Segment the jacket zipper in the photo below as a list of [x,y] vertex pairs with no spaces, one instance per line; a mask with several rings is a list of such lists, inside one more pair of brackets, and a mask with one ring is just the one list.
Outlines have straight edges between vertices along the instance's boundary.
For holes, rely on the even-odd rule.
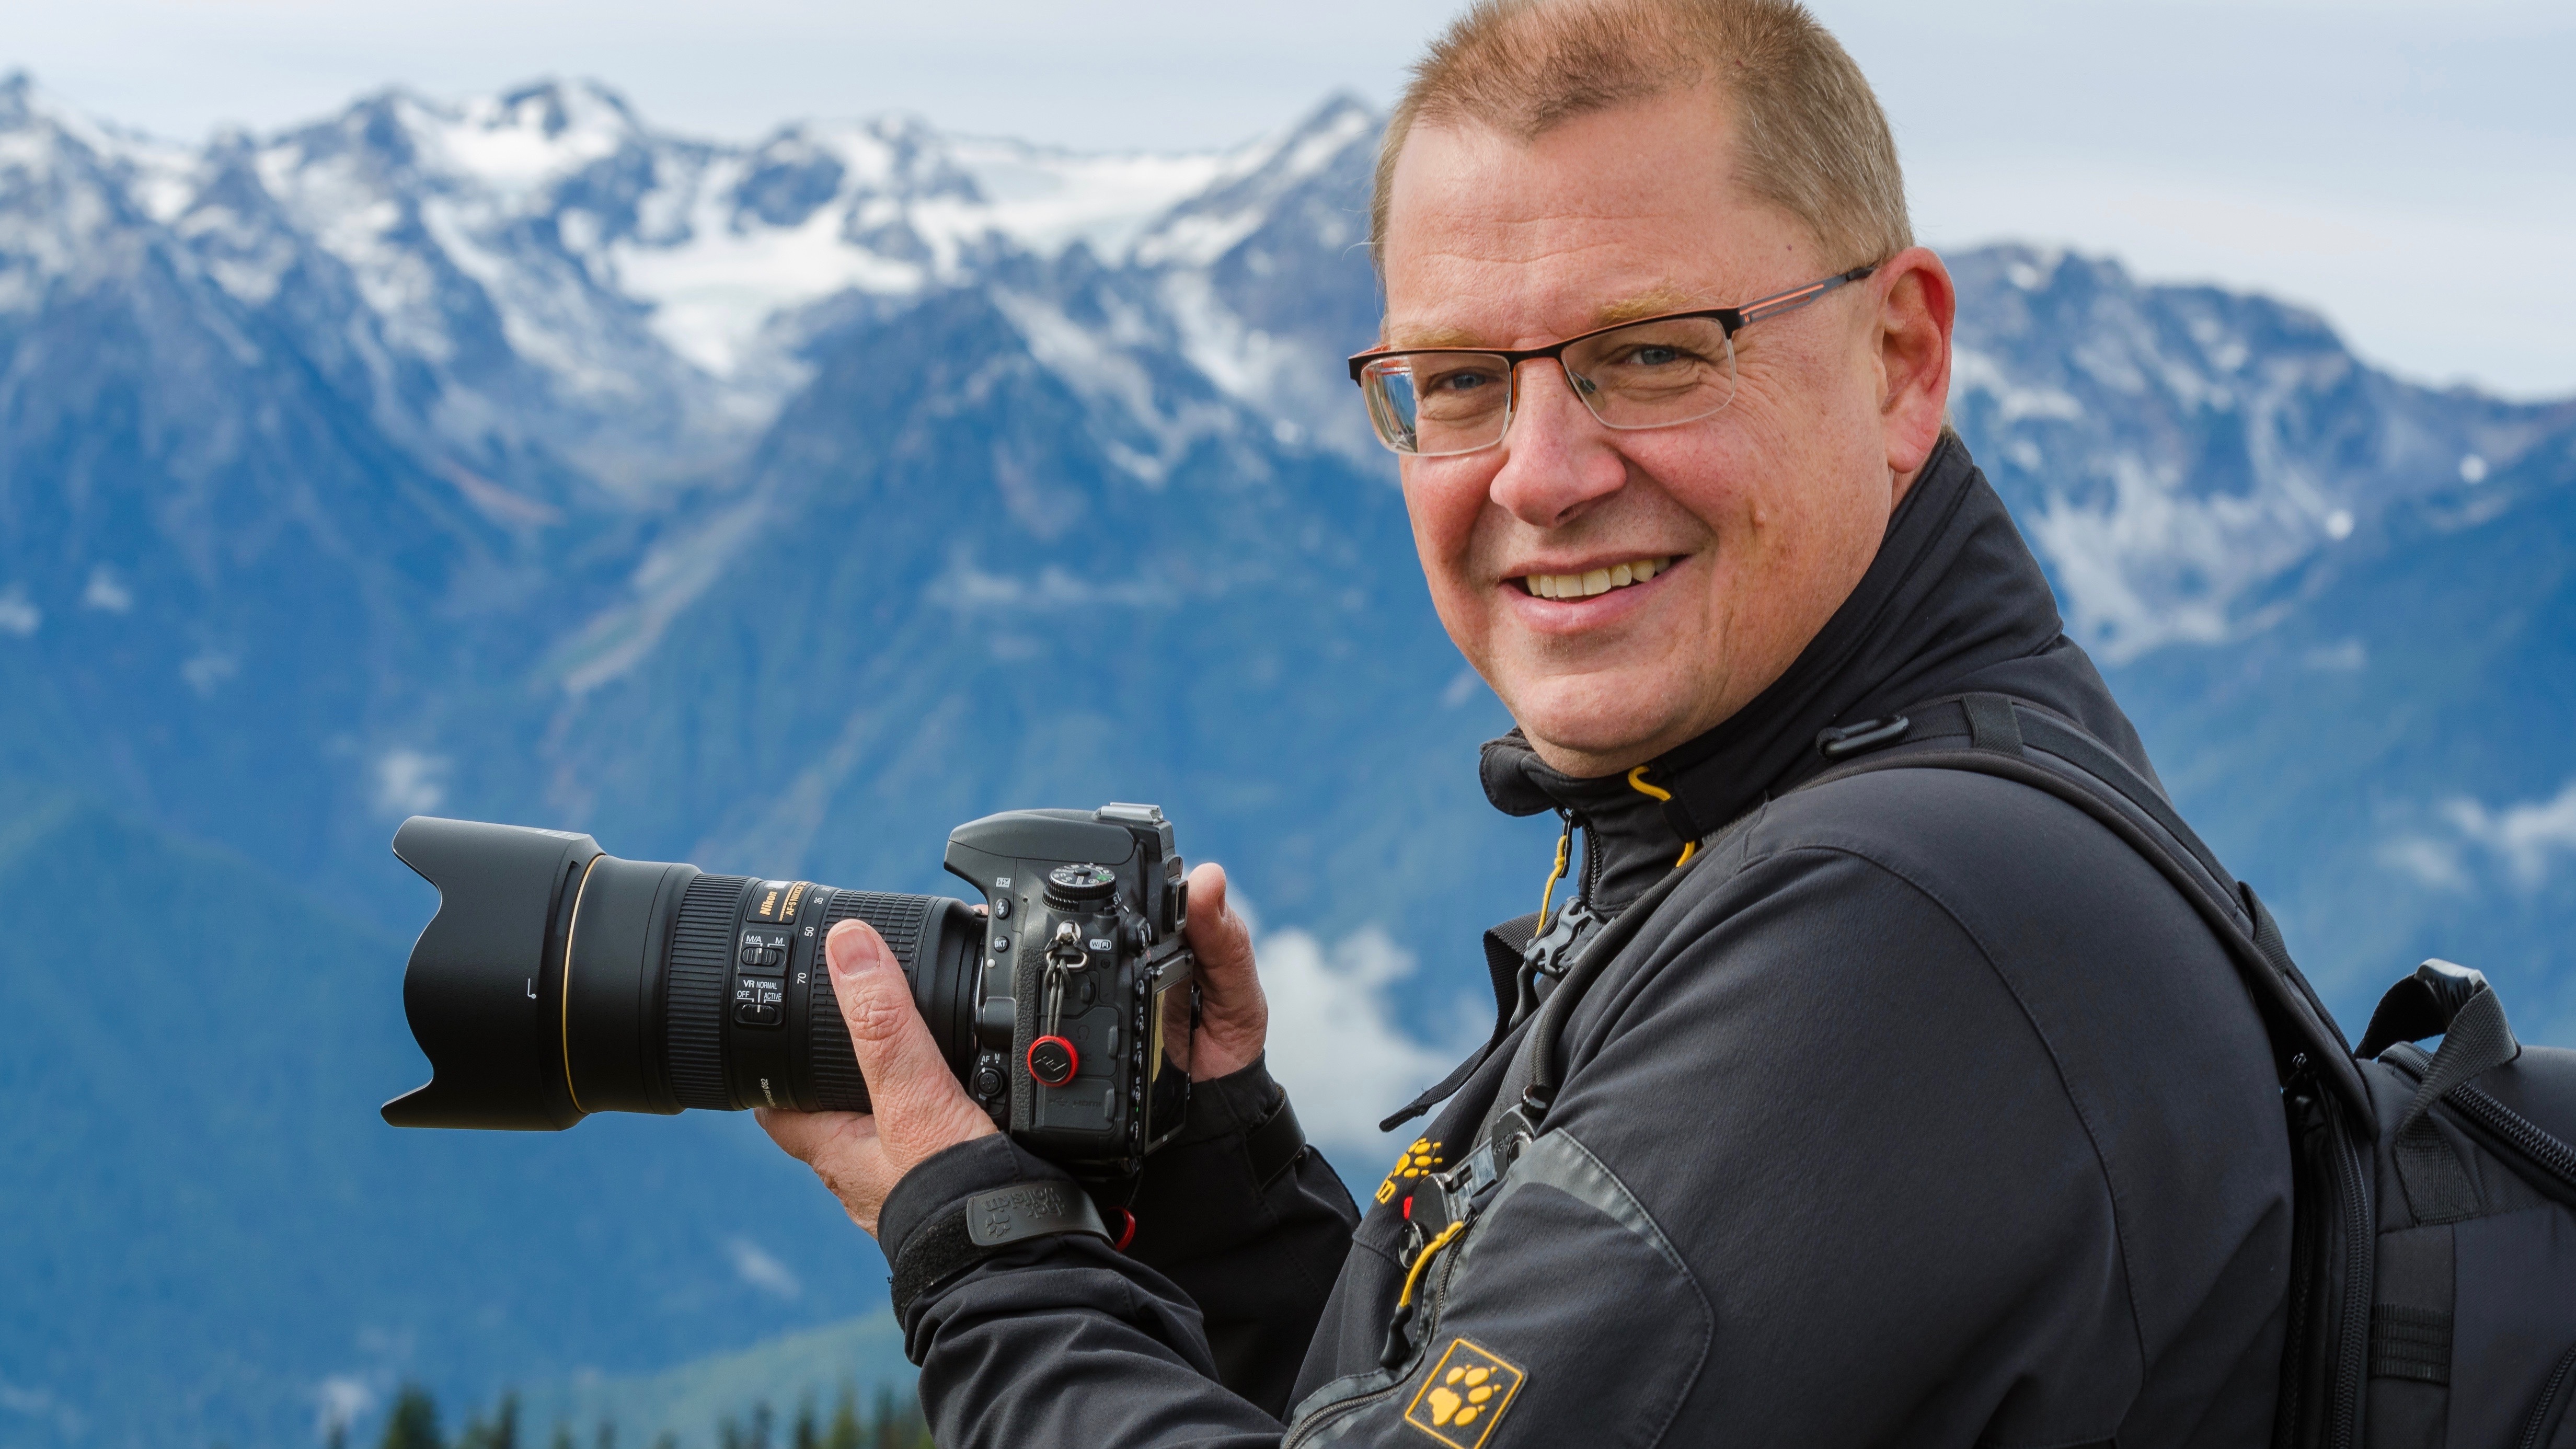
[[2540,1449],[2542,1433],[2546,1427],[2550,1410],[2563,1395],[2572,1375],[2576,1375],[2576,1347],[2571,1347],[2557,1362],[2527,1423],[2518,1449]]
[[1424,1314],[1418,1319],[1418,1346],[1403,1372],[1388,1386],[1338,1402],[1292,1430],[1283,1441],[1280,1449],[1295,1449],[1326,1426],[1400,1392],[1411,1379],[1413,1368],[1420,1364],[1445,1308],[1446,1289],[1464,1245],[1465,1233],[1443,1250],[1445,1260],[1436,1265],[1437,1280],[1427,1297]]
[[2329,1144],[2338,1176],[2343,1209],[2343,1296],[2336,1368],[2326,1442],[2341,1449],[2350,1449],[2358,1443],[2359,1407],[2366,1375],[2370,1297],[2371,1228],[2366,1180],[2350,1135],[2343,1123],[2343,1109],[2326,1098],[2328,1103]]

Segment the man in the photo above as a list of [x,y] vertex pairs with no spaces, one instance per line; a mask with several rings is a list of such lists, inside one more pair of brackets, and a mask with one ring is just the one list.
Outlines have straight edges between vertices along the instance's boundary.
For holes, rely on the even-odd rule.
[[[1552,1444],[2252,1444],[2268,1437],[2284,1336],[2291,1166],[2264,1032],[2217,939],[2148,861],[2063,799],[1992,775],[1909,767],[1816,783],[1836,751],[1893,738],[2075,727],[2154,790],[2140,742],[2059,620],[2041,573],[1944,418],[1954,291],[1938,257],[1911,244],[1892,141],[1869,89],[1839,47],[1789,0],[1506,0],[1478,5],[1434,47],[1389,126],[1374,215],[1387,303],[1382,347],[1354,364],[1382,438],[1398,451],[1421,562],[1443,624],[1519,723],[1482,761],[1487,793],[1508,813],[1562,812],[1586,836],[1574,894],[1601,955],[1559,1026],[1553,1079],[1533,1081],[1519,991],[1554,992],[1556,972],[1511,979],[1530,922],[1496,937],[1505,1022],[1362,1217],[1299,1139],[1260,1058],[1265,1021],[1247,935],[1213,867],[1194,876],[1191,925],[1207,993],[1190,1124],[1137,1185],[1129,1250],[1071,1231],[973,1252],[959,1219],[975,1193],[1064,1175],[998,1136],[945,1070],[880,942],[853,924],[830,939],[832,974],[880,1115],[763,1118],[886,1246],[925,1404],[943,1443],[987,1445]],[[1525,1095],[1544,1121],[1471,1216],[1426,1188]]]

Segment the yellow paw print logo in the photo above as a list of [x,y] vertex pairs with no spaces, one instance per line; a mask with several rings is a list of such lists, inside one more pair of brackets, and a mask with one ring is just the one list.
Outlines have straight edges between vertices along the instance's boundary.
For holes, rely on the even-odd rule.
[[1442,1142],[1417,1137],[1402,1153],[1375,1195],[1375,1202],[1382,1204],[1393,1201],[1401,1185],[1443,1167]]
[[1479,1449],[1512,1401],[1526,1374],[1467,1339],[1454,1339],[1435,1364],[1406,1413],[1405,1421],[1454,1449]]

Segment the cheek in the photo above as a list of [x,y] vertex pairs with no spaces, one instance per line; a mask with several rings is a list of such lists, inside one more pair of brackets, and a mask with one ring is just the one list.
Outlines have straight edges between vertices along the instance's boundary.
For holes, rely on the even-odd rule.
[[1421,566],[1436,595],[1442,595],[1468,586],[1477,526],[1485,496],[1472,479],[1438,476],[1438,463],[1408,459],[1403,462],[1403,495]]

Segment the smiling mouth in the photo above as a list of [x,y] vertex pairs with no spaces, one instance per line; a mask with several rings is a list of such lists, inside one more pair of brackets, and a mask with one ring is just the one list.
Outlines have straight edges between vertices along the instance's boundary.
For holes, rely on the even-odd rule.
[[1675,558],[1669,556],[1637,560],[1581,573],[1527,575],[1515,581],[1530,595],[1544,599],[1575,600],[1601,594],[1620,588],[1649,581],[1672,564]]

